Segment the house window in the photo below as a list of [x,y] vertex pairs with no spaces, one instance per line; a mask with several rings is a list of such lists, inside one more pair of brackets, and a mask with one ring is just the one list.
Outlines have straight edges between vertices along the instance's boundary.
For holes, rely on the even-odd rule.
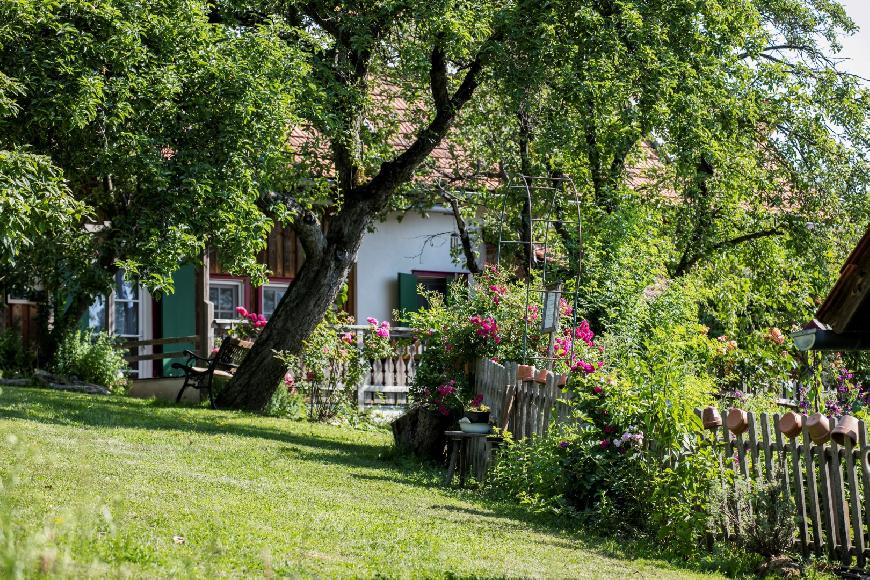
[[98,296],[93,304],[90,305],[88,312],[88,328],[95,332],[106,331],[108,327],[107,306],[107,299],[103,296]]
[[136,339],[140,338],[140,290],[138,285],[129,282],[124,279],[123,273],[119,272],[116,276],[116,284],[114,298],[114,333],[118,336]]
[[[90,306],[86,315],[88,328],[94,332],[107,332],[112,335],[130,340],[146,340],[151,338],[151,315],[149,294],[137,284],[125,280],[123,271],[115,274],[114,290],[107,296],[98,296]],[[131,364],[127,375],[133,378],[143,378],[151,376],[151,361],[138,361]],[[126,356],[139,356],[151,354],[151,346],[133,347]]]
[[286,292],[288,286],[276,286],[271,285],[263,287],[262,313],[267,319],[271,317],[277,307],[278,304]]
[[214,307],[214,316],[215,320],[224,320],[228,321],[237,318],[236,308],[241,306],[242,287],[240,283],[234,282],[210,282],[209,287],[209,301],[213,303]]

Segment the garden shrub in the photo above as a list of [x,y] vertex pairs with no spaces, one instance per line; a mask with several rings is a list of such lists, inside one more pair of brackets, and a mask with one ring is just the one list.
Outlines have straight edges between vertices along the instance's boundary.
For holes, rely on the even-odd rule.
[[51,370],[60,375],[103,386],[114,392],[122,391],[126,386],[127,382],[123,372],[128,368],[121,351],[106,333],[91,334],[85,331],[77,330],[66,335],[58,347],[51,364]]
[[292,384],[287,384],[285,382],[276,389],[269,402],[263,411],[263,414],[273,417],[281,417],[291,419],[304,419],[307,415],[307,409],[305,399]]
[[20,334],[11,329],[8,329],[0,334],[0,374],[8,375],[29,374],[33,369],[35,362],[35,357],[33,353],[24,343],[21,338]]
[[568,445],[569,433],[564,433],[518,441],[513,440],[507,433],[505,441],[499,449],[498,457],[487,476],[487,489],[492,495],[517,502],[528,507],[534,511],[543,511],[561,514],[573,514],[574,510],[565,495],[567,490],[565,473],[569,454]]
[[724,520],[731,530],[733,540],[738,546],[767,558],[781,555],[792,547],[797,530],[795,521],[797,513],[792,499],[784,488],[781,469],[776,465],[769,480],[765,479],[746,478],[732,473],[727,473],[723,480],[716,481],[711,487],[711,526],[717,526]]
[[357,387],[369,368],[369,361],[392,357],[396,351],[390,338],[390,323],[369,318],[369,332],[364,336],[362,348],[358,348],[355,334],[351,332],[338,333],[334,326],[352,324],[352,318],[340,311],[332,309],[304,342],[302,354],[298,356],[283,352],[275,354],[289,369],[285,379],[286,387],[278,391],[289,391],[286,398],[283,393],[273,400],[270,407],[294,412],[299,399],[290,395],[297,392],[307,400],[307,414],[309,419],[318,421],[331,420],[342,414],[357,421]]

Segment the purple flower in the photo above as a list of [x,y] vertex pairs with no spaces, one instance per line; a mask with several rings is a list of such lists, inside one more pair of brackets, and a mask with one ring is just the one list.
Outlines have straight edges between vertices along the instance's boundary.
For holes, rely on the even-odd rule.
[[569,442],[564,440],[559,443],[559,447],[563,449],[567,448],[569,446]]

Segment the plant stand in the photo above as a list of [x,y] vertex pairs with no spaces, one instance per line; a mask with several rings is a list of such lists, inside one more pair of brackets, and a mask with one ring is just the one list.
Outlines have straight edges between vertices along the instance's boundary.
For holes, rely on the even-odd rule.
[[478,456],[476,464],[476,476],[478,480],[482,481],[489,465],[492,452],[503,441],[502,437],[479,433],[471,433],[460,431],[446,431],[445,435],[448,440],[449,450],[449,458],[445,484],[450,485],[457,467],[459,471],[459,481],[460,487],[464,487],[467,474],[472,457],[471,446],[471,440],[483,440],[484,446],[483,453]]

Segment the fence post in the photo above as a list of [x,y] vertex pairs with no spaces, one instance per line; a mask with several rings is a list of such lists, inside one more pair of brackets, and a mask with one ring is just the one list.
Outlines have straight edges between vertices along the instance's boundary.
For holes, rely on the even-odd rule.
[[[814,548],[817,555],[821,557],[823,548],[822,531],[822,518],[820,513],[819,498],[816,481],[815,456],[813,450],[813,445],[805,426],[803,432],[803,449],[807,479],[808,498],[813,531]],[[806,425],[807,416],[803,416],[804,425]]]

